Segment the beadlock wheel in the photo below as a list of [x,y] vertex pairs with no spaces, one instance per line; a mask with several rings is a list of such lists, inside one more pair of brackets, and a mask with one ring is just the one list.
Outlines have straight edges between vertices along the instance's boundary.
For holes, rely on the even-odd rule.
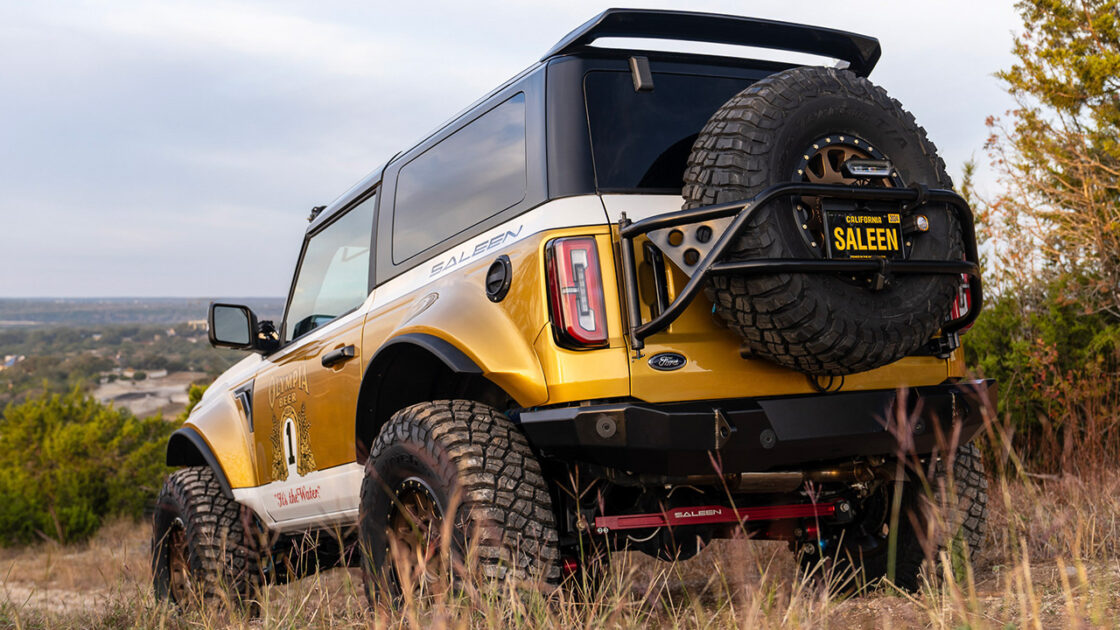
[[[867,187],[906,187],[896,170],[888,177],[853,177],[843,172],[843,166],[849,159],[889,161],[889,157],[873,147],[868,141],[853,135],[835,132],[816,139],[803,149],[801,159],[798,163],[795,172],[791,174],[791,180],[815,184],[832,184]],[[826,240],[823,203],[820,196],[802,196],[794,206],[795,220],[801,227],[801,237],[818,257],[823,257],[824,244]]]
[[454,586],[456,580],[495,581],[548,589],[558,584],[561,576],[557,533],[550,492],[524,434],[503,414],[484,404],[463,400],[444,400],[417,404],[398,411],[381,429],[371,449],[362,486],[359,519],[359,542],[363,560],[363,581],[370,604],[398,602],[406,591],[423,592]]
[[186,602],[189,596],[190,570],[187,558],[189,551],[187,545],[184,526],[181,518],[177,518],[173,521],[170,533],[169,550],[170,592],[174,602]]
[[399,585],[411,584],[417,587],[421,595],[435,595],[444,592],[451,582],[451,560],[442,542],[443,512],[431,488],[421,479],[411,477],[402,482],[396,489],[397,502],[393,506],[386,535],[388,546],[386,551],[391,561],[394,578]]

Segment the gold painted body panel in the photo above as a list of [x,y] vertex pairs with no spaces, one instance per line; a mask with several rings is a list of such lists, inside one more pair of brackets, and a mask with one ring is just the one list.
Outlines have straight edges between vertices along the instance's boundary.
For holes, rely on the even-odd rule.
[[[331,326],[327,334],[264,361],[256,372],[254,434],[248,432],[245,418],[229,391],[217,393],[222,399],[188,421],[207,439],[234,488],[258,485],[281,478],[284,467],[277,458],[278,451],[285,419],[305,413],[311,455],[301,463],[319,470],[354,461],[354,417],[361,380],[370,357],[387,342],[406,333],[423,333],[443,339],[458,348],[481,368],[485,376],[526,407],[632,396],[647,403],[816,393],[809,377],[762,360],[739,357],[740,338],[717,321],[710,301],[702,293],[669,329],[649,338],[639,358],[627,348],[623,325],[623,295],[617,263],[617,233],[612,225],[550,230],[528,237],[420,287],[395,300]],[[598,239],[609,340],[609,347],[583,352],[559,347],[549,322],[544,246],[553,238],[589,235]],[[908,357],[885,367],[843,378],[843,391],[937,384],[965,374],[961,351],[946,360],[929,357]],[[491,302],[484,293],[486,271],[499,254],[509,255],[514,273],[509,294],[500,303]],[[688,358],[685,367],[671,372],[654,371],[647,361],[659,352],[676,352]],[[333,369],[320,366],[322,354],[351,343],[358,356]],[[670,297],[688,278],[670,266]],[[643,305],[643,317],[650,318],[648,305]],[[639,242],[638,262],[644,262]]]
[[[296,340],[293,347],[261,364],[254,390],[254,443],[258,479],[263,483],[288,479],[293,470],[300,475],[354,461],[353,422],[363,369],[361,336],[363,317],[355,316],[339,324],[334,324],[325,336],[304,341]],[[322,355],[347,345],[355,345],[356,357],[327,368],[321,365]]]
[[605,279],[615,274],[607,226],[552,230],[529,237],[499,252],[510,257],[513,276],[509,294],[497,304],[487,298],[484,287],[486,273],[498,254],[474,262],[367,314],[364,341],[366,348],[378,348],[394,338],[409,333],[431,334],[457,347],[483,370],[483,374],[525,407],[578,399],[628,395],[629,385],[617,292],[608,284],[605,306],[613,318],[608,321],[610,348],[587,352],[574,352],[555,347],[549,323],[543,249],[549,240],[566,236],[595,235],[599,241],[600,257]]
[[245,382],[240,382],[227,390],[213,393],[214,399],[198,406],[184,424],[194,428],[209,446],[232,488],[252,487],[258,485],[252,448],[252,435],[249,431],[245,411],[230,393]]

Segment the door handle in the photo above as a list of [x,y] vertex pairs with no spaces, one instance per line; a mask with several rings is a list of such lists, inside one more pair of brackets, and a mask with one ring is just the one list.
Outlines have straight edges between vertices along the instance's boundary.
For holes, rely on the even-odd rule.
[[348,345],[325,353],[321,358],[321,363],[323,367],[329,367],[350,360],[356,356],[356,349],[354,345]]

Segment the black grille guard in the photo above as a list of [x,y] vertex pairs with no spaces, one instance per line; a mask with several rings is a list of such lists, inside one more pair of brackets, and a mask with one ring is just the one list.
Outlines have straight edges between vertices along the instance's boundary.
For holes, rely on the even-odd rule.
[[[664,330],[683,313],[710,276],[722,274],[807,273],[877,273],[888,277],[892,274],[963,274],[969,277],[969,307],[966,313],[943,324],[941,333],[951,336],[973,323],[982,308],[983,298],[972,209],[964,199],[954,191],[920,186],[908,188],[878,188],[792,182],[772,186],[750,199],[666,213],[633,222],[623,216],[619,222],[622,269],[631,345],[634,350],[642,349],[646,338]],[[930,260],[890,260],[883,258],[847,260],[829,259],[776,259],[724,260],[726,253],[755,211],[775,199],[792,196],[809,196],[843,200],[899,202],[907,212],[929,204],[944,204],[958,217],[966,258],[962,261]],[[730,216],[735,217],[710,250],[700,261],[683,289],[648,322],[642,320],[634,242],[636,238],[656,230]],[[665,282],[660,274],[654,273],[655,284]]]

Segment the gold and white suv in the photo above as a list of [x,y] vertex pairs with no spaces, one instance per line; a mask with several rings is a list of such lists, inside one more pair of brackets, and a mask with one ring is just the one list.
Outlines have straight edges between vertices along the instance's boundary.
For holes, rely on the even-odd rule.
[[[398,595],[460,573],[468,556],[476,577],[555,584],[624,547],[679,560],[711,540],[740,533],[788,541],[806,563],[826,558],[869,583],[891,571],[897,584],[913,589],[928,546],[924,488],[948,499],[950,529],[938,543],[980,544],[986,508],[984,472],[972,439],[994,401],[994,383],[967,380],[958,340],[981,308],[981,289],[971,211],[953,188],[935,149],[909,113],[866,78],[881,53],[876,39],[828,29],[740,17],[671,11],[608,10],[571,33],[538,61],[310,216],[282,322],[273,325],[239,304],[211,304],[210,342],[251,352],[212,384],[167,448],[168,477],[154,517],[153,562],[156,594],[184,604],[191,593],[251,596],[257,586],[336,564],[363,565],[370,597]],[[601,37],[696,41],[808,53],[835,61],[816,67],[740,57],[594,46]],[[935,471],[931,486],[916,479],[920,469]]]

